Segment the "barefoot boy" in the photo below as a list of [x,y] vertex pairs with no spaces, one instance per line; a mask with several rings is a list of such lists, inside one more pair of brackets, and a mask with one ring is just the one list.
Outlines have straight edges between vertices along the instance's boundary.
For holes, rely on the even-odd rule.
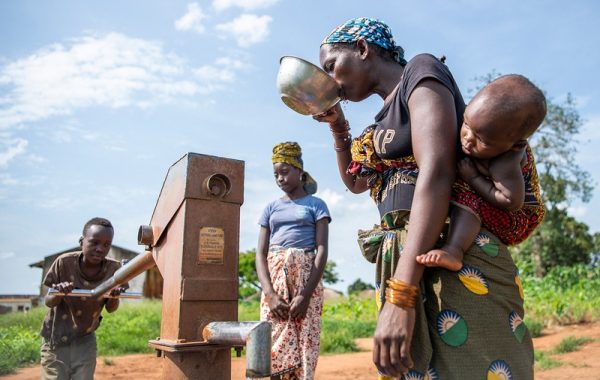
[[[102,318],[101,313],[104,307],[110,314],[119,308],[119,298],[101,298],[97,300],[91,298],[63,296],[75,289],[92,289],[113,275],[120,267],[120,263],[106,257],[111,247],[114,233],[112,224],[104,218],[93,218],[84,225],[82,236],[79,240],[81,251],[63,254],[55,260],[45,277],[44,284],[65,294],[47,295],[44,302],[50,309],[46,315],[40,335],[44,338],[41,348],[42,379],[63,380],[74,379],[93,380],[96,363],[96,339],[94,331],[98,328]],[[118,295],[124,288],[120,287],[112,291],[112,295]]]
[[448,239],[444,246],[417,257],[417,261],[423,265],[442,267],[456,271],[461,269],[464,252],[471,246],[482,225],[496,235],[507,245],[513,245],[525,240],[541,222],[544,214],[535,167],[527,139],[541,124],[546,114],[546,104],[544,94],[526,78],[520,75],[505,75],[493,81],[478,92],[465,110],[463,124],[460,131],[460,141],[465,157],[458,163],[458,175],[468,186],[456,186],[453,202],[457,207],[453,208]]

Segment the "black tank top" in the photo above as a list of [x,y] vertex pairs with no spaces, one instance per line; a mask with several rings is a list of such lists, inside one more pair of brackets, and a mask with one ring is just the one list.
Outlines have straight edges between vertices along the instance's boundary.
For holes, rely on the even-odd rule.
[[416,56],[407,63],[395,95],[389,103],[385,105],[375,117],[376,127],[374,138],[374,146],[379,157],[385,159],[393,159],[413,155],[412,147],[410,117],[408,107],[408,100],[412,92],[423,79],[433,79],[438,81],[448,88],[453,96],[456,111],[457,121],[457,132],[462,123],[465,104],[459,89],[449,69],[431,54],[421,54]]
[[[382,108],[375,118],[377,125],[373,139],[376,152],[381,159],[396,159],[413,155],[410,118],[408,106],[408,100],[412,92],[420,82],[426,79],[433,79],[441,83],[448,88],[454,99],[456,114],[456,126],[448,126],[455,128],[457,132],[462,124],[465,104],[459,89],[447,66],[442,63],[431,54],[420,54],[411,59],[406,65],[396,92],[391,101]],[[386,186],[385,196],[377,206],[382,217],[387,213],[394,210],[410,210],[414,193],[414,184],[409,181],[389,181]],[[456,143],[457,152],[461,152],[458,137]]]

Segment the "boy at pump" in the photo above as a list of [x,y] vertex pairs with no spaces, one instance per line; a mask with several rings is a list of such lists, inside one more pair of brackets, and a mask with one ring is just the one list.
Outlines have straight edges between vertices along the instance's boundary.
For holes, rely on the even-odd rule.
[[444,268],[455,271],[461,270],[464,252],[471,246],[482,226],[498,236],[507,246],[517,244],[526,239],[541,222],[545,212],[541,198],[533,158],[527,140],[542,123],[546,114],[546,102],[543,93],[525,77],[513,74],[499,77],[479,91],[465,109],[463,124],[460,131],[460,142],[465,158],[458,162],[458,172],[464,186],[454,186],[453,208],[447,242],[439,249],[435,249],[417,257],[417,262],[427,266]]
[[[84,225],[82,235],[79,240],[81,251],[62,254],[56,259],[45,276],[44,285],[58,290],[60,293],[45,296],[45,304],[50,308],[45,317],[40,335],[43,339],[41,348],[42,380],[66,380],[70,379],[93,380],[96,364],[96,337],[94,332],[98,328],[102,318],[101,313],[104,307],[110,314],[119,308],[119,298],[101,298],[97,300],[90,297],[82,297],[64,296],[74,289],[93,289],[114,274],[121,266],[119,262],[106,257],[111,247],[114,234],[112,223],[105,218],[93,218]],[[120,294],[128,285],[123,285],[111,291],[112,297]]]

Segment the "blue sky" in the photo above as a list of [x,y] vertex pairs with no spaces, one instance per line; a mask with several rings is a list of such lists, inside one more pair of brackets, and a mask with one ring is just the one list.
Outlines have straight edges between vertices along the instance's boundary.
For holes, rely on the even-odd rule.
[[[83,223],[94,215],[110,218],[116,229],[114,244],[141,251],[136,241],[138,226],[148,223],[168,167],[189,151],[246,161],[245,202],[241,209],[240,251],[256,247],[259,214],[266,203],[282,194],[272,179],[271,146],[282,141],[296,140],[303,146],[305,167],[319,183],[319,196],[328,202],[333,218],[330,230],[330,258],[337,263],[342,282],[335,287],[343,290],[358,277],[371,282],[373,269],[361,256],[356,245],[356,229],[371,227],[379,218],[368,196],[347,193],[338,176],[328,127],[290,110],[281,101],[274,85],[281,55],[295,55],[317,63],[319,43],[332,28],[354,16],[378,17],[388,23],[408,58],[423,52],[444,56],[467,100],[476,84],[475,78],[490,72],[525,74],[558,102],[571,92],[585,121],[577,161],[597,182],[600,178],[600,48],[600,3],[595,1],[440,0],[320,1],[263,0],[141,1],[13,1],[0,1],[0,226],[0,293],[37,293],[41,270],[27,267],[42,257],[76,245]],[[382,104],[380,98],[372,97],[364,102],[343,105],[355,135],[372,120]],[[573,204],[570,213],[600,232],[600,200],[596,195],[589,204]]]

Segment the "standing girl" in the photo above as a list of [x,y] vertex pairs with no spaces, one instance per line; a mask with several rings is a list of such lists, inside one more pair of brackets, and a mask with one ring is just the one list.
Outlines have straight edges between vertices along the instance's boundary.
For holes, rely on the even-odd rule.
[[272,347],[271,351],[272,369],[271,379],[296,379],[313,380],[319,354],[321,321],[323,301],[322,277],[327,260],[328,224],[331,220],[326,203],[319,198],[313,196],[317,189],[317,184],[308,173],[304,171],[300,145],[294,142],[286,142],[274,146],[272,160],[275,179],[278,186],[284,191],[285,195],[269,203],[266,207],[259,221],[261,227],[259,236],[256,260],[257,273],[263,290],[261,300],[261,320],[270,322],[272,326]]

